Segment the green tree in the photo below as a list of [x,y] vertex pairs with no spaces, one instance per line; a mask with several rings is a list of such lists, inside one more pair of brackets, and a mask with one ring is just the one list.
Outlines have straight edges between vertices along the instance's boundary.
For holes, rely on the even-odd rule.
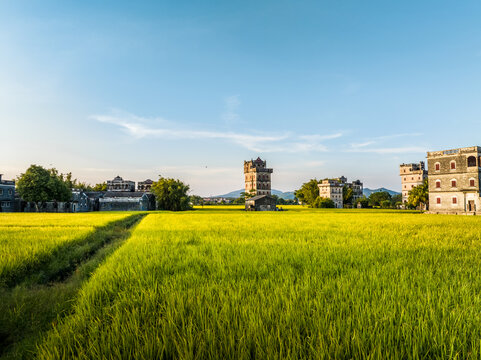
[[204,205],[204,201],[203,198],[197,195],[193,195],[188,199],[190,199],[190,203],[193,205]]
[[317,208],[335,208],[335,204],[334,201],[328,198],[320,197],[318,196],[314,202],[312,206],[312,207]]
[[414,208],[418,208],[418,207],[422,209],[427,207],[429,203],[429,196],[428,181],[429,180],[425,179],[422,185],[419,185],[410,190],[408,194],[408,203],[407,201],[408,206]]
[[380,192],[375,192],[370,194],[369,199],[369,205],[372,206],[381,206],[381,202],[385,200],[387,200],[391,201],[391,196],[388,192],[384,191]]
[[310,181],[303,184],[300,189],[299,189],[294,192],[295,196],[299,201],[312,207],[314,203],[319,196],[319,190],[318,185],[319,183],[317,179],[311,179]]
[[93,191],[107,191],[107,183],[105,182],[101,183],[96,184],[93,188]]
[[392,205],[397,206],[400,202],[402,205],[402,194],[396,194],[391,197],[391,201]]
[[182,181],[170,178],[166,178],[160,177],[158,181],[152,184],[151,191],[155,196],[157,203],[157,208],[162,210],[179,211],[189,210],[190,208],[188,192],[190,188],[189,185],[184,184]]
[[346,185],[344,185],[343,188],[343,203],[351,205],[352,204],[353,196],[353,189],[350,187]]
[[356,207],[359,203],[361,206],[361,208],[367,208],[369,205],[369,199],[365,196],[363,195],[362,197],[357,199],[356,202]]
[[42,202],[53,201],[69,201],[71,198],[71,191],[63,175],[59,174],[57,170],[53,168],[49,170],[37,165],[31,165],[27,170],[18,177],[17,186],[17,190],[22,199],[26,201],[35,203],[37,210],[39,209],[38,204]]
[[392,203],[391,200],[382,200],[380,204],[381,208],[387,209],[392,207]]
[[50,200],[63,202],[70,201],[72,197],[71,189],[65,178],[63,174],[59,174],[55,168],[49,169],[50,177],[49,181],[50,193]]

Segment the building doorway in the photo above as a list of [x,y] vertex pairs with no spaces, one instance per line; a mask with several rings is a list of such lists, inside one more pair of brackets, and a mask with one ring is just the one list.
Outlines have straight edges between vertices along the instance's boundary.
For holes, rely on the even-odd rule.
[[475,204],[474,200],[468,200],[468,212],[472,212],[476,211]]

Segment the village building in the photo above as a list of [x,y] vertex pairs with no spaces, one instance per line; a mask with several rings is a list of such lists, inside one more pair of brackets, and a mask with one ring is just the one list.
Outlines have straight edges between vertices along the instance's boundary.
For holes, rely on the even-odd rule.
[[256,160],[244,161],[245,187],[245,193],[254,196],[261,195],[271,195],[271,175],[274,169],[266,167],[266,161],[261,160],[259,157]]
[[353,202],[362,197],[363,195],[363,184],[360,180],[356,180],[351,183],[347,183],[347,178],[343,176],[339,178],[329,179],[325,179],[321,181],[318,185],[319,189],[319,196],[325,198],[331,199],[334,203],[336,208],[343,208],[344,204],[343,199],[343,187],[351,188],[353,192],[352,198]]
[[427,152],[428,165],[429,207],[431,213],[460,214],[473,214],[480,213],[481,209],[480,189],[481,159],[481,148],[477,146],[468,147],[441,151]]
[[343,189],[344,185],[337,179],[325,179],[318,185],[319,189],[319,197],[331,199],[334,203],[336,208],[343,208]]
[[271,195],[271,175],[273,172],[273,168],[267,168],[265,160],[261,160],[259,156],[256,160],[244,161],[245,189],[246,196],[245,209],[252,211],[272,211],[276,210],[276,200]]
[[116,176],[113,180],[108,180],[107,183],[107,191],[135,191],[135,182],[129,180],[125,180],[121,177],[120,176]]
[[153,183],[153,180],[149,179],[147,179],[147,180],[139,182],[138,183],[137,187],[137,191],[148,192],[152,191],[151,190],[151,187]]
[[125,192],[115,191],[107,191],[103,196],[99,198],[99,211],[144,211],[155,210],[155,198],[153,194],[147,192],[137,191],[138,192],[130,191]]
[[249,211],[275,211],[276,209],[276,199],[271,196],[267,195],[259,195],[254,197],[247,199],[246,198],[245,209]]
[[423,184],[425,179],[428,177],[428,173],[425,167],[425,163],[422,161],[418,163],[400,164],[400,172],[402,188],[402,200],[403,204],[407,203],[409,195],[409,191],[415,187]]
[[0,212],[11,212],[15,211],[15,181],[11,180],[2,180],[3,174],[0,174]]

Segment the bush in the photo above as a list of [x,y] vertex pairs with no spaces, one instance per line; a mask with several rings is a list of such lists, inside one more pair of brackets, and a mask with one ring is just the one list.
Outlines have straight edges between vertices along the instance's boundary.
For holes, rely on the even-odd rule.
[[312,206],[312,207],[317,208],[335,208],[335,203],[330,199],[329,198],[317,197]]

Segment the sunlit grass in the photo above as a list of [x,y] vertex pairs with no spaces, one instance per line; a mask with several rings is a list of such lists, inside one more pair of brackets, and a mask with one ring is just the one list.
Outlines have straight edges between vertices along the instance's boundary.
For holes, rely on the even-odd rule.
[[0,286],[3,282],[15,277],[17,273],[21,273],[49,256],[54,250],[63,244],[81,239],[93,232],[95,228],[128,216],[131,213],[97,213],[75,214],[41,214],[18,213],[0,213]]
[[147,216],[139,225],[130,239],[100,267],[80,293],[74,314],[57,325],[38,351],[41,358],[234,358],[480,358],[481,351],[481,218],[426,215],[400,212],[328,211],[312,210],[258,213],[205,210],[182,213],[158,213]]

